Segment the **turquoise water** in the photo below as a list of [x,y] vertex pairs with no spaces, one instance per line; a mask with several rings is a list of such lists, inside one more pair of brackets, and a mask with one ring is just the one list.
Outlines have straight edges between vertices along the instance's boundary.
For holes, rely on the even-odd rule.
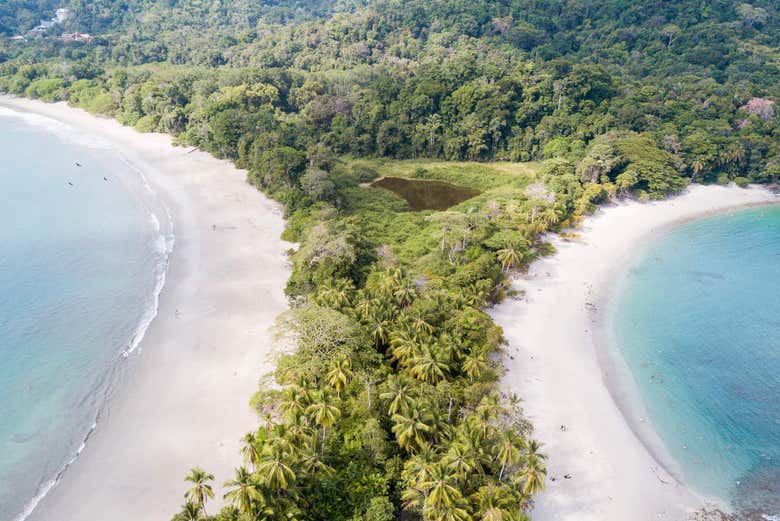
[[672,457],[679,465],[685,481],[699,492],[725,500],[739,510],[780,515],[780,206],[743,210],[702,219],[682,225],[652,243],[631,265],[615,300],[611,322],[617,343],[633,374],[652,421]]
[[0,107],[0,335],[0,520],[21,519],[79,452],[128,365],[127,353],[137,346],[144,329],[153,316],[166,258],[165,241],[140,179],[105,143],[78,133],[73,129],[38,116],[20,116]]

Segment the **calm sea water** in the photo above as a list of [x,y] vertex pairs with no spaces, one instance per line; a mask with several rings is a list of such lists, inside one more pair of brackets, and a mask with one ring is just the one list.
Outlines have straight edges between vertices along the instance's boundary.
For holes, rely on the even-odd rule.
[[157,212],[140,179],[107,144],[54,121],[31,115],[20,115],[0,107],[0,341],[0,520],[21,519],[50,487],[53,481],[79,453],[127,365],[127,354],[135,348],[155,311],[157,294],[162,285],[167,245]]
[[658,239],[632,264],[615,301],[611,321],[617,344],[631,369],[648,412],[671,456],[679,463],[685,481],[700,492],[725,500],[738,509],[780,516],[780,207],[763,207],[714,216],[687,223]]

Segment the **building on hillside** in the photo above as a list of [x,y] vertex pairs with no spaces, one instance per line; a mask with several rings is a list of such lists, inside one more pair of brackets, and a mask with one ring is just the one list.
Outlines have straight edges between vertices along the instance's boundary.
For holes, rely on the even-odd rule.
[[44,33],[49,29],[55,25],[55,21],[41,21],[40,24],[29,31],[28,34],[34,36],[40,36]]
[[28,31],[27,35],[33,37],[39,37],[44,35],[48,30],[56,25],[59,25],[66,21],[70,16],[70,10],[65,8],[56,9],[55,16],[48,20],[42,20],[39,25]]
[[74,41],[90,43],[95,39],[89,34],[77,32],[72,33],[63,33],[60,37],[60,41]]
[[66,8],[60,8],[56,10],[54,20],[58,23],[62,23],[68,18],[70,13],[68,9]]

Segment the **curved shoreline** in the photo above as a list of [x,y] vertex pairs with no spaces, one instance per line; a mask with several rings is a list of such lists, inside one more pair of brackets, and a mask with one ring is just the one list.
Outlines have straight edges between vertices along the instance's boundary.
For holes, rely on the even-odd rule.
[[280,207],[246,183],[244,172],[203,152],[187,153],[184,149],[171,146],[169,136],[139,133],[112,120],[99,118],[68,106],[0,96],[0,107],[51,118],[110,144],[112,149],[157,197],[176,226],[176,247],[168,256],[167,280],[157,298],[157,312],[142,335],[125,352],[133,363],[124,366],[121,380],[100,413],[100,420],[83,452],[60,473],[61,478],[29,516],[29,520],[89,520],[107,517],[117,520],[169,520],[178,509],[185,489],[184,474],[198,464],[215,474],[217,498],[221,497],[221,484],[240,462],[239,439],[259,422],[247,403],[256,388],[258,377],[272,366],[267,365],[270,340],[268,329],[287,304],[282,290],[289,274],[285,254],[286,244],[279,238],[284,226]]
[[[144,306],[143,312],[131,336],[113,364],[108,367],[93,392],[102,396],[94,413],[94,419],[89,426],[75,451],[66,455],[67,459],[51,479],[44,478],[34,496],[24,505],[23,510],[16,515],[13,521],[25,521],[52,490],[56,487],[85,450],[90,439],[98,428],[101,416],[111,405],[110,395],[121,389],[123,372],[131,368],[124,365],[137,349],[140,355],[142,341],[159,311],[160,297],[165,287],[166,277],[175,242],[175,229],[171,211],[153,189],[143,172],[139,169],[118,150],[112,148],[110,144],[99,137],[100,145],[95,148],[103,154],[118,156],[117,160],[128,168],[127,172],[114,173],[128,196],[137,197],[151,218],[155,229],[155,244],[158,248],[159,258],[155,267],[155,285]],[[62,126],[55,131],[50,128],[45,130],[60,138],[64,138],[63,132],[78,132],[74,128],[48,116],[16,109],[7,109],[0,97],[0,109],[6,109],[29,121],[30,115],[41,119],[32,125],[47,127],[48,122]],[[94,148],[86,145],[78,139],[73,139],[75,146],[84,146],[88,149]],[[85,134],[77,137],[89,140],[90,136]],[[164,227],[159,220],[164,217]],[[73,138],[72,134],[66,140]]]
[[533,264],[526,275],[515,280],[513,288],[526,292],[522,302],[506,301],[489,313],[504,329],[508,345],[504,386],[524,397],[526,414],[535,426],[537,437],[546,444],[549,459],[548,489],[535,500],[534,518],[541,521],[565,521],[682,520],[692,511],[715,502],[688,489],[677,477],[676,463],[667,456],[665,447],[643,413],[633,378],[620,354],[611,352],[601,308],[607,306],[626,263],[653,237],[686,221],[742,207],[777,203],[779,198],[765,189],[694,185],[680,196],[652,203],[629,202],[606,207],[585,220],[576,240],[552,239],[558,253]]
[[637,250],[627,254],[620,260],[623,266],[616,271],[616,275],[612,281],[602,282],[597,299],[601,306],[600,310],[593,314],[593,336],[598,347],[596,352],[607,388],[629,427],[657,463],[678,483],[689,488],[703,506],[725,512],[732,512],[732,506],[726,498],[705,495],[687,485],[678,462],[671,454],[666,444],[660,436],[647,410],[634,375],[619,348],[619,343],[615,338],[612,320],[614,316],[617,297],[621,294],[631,267],[636,260],[643,257],[648,249],[681,226],[687,223],[711,217],[749,209],[780,205],[780,197],[764,188],[752,187],[767,194],[767,199],[693,213],[663,224],[636,238],[637,243],[642,242]]

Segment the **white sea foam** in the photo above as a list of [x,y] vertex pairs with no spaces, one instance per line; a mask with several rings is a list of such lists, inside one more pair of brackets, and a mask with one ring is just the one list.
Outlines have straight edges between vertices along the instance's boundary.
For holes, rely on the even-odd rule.
[[38,505],[59,482],[62,476],[71,465],[74,464],[86,447],[86,443],[97,428],[98,414],[73,457],[67,461],[55,477],[41,486],[35,496],[27,503],[22,511],[13,521],[23,521],[29,517]]
[[[156,251],[163,256],[157,266],[157,274],[155,287],[151,299],[150,305],[146,307],[143,315],[127,347],[121,354],[121,359],[126,359],[136,350],[140,353],[140,345],[151,323],[157,315],[159,307],[159,297],[165,284],[167,269],[175,240],[172,229],[173,223],[172,217],[167,208],[163,206],[169,219],[170,226],[168,234],[158,233],[155,241]],[[37,492],[14,521],[25,521],[32,513],[38,505],[59,482],[66,471],[79,457],[85,449],[88,441],[97,428],[97,424],[99,417],[99,412],[94,422],[72,458],[68,460],[54,478],[40,486]],[[150,221],[156,229],[160,233],[160,223],[155,213],[151,213]]]
[[[121,354],[120,359],[125,360],[135,351],[141,352],[140,345],[150,325],[158,313],[160,296],[165,284],[170,255],[175,244],[174,225],[172,214],[163,201],[158,198],[155,191],[142,171],[113,147],[110,142],[98,137],[79,132],[71,126],[53,119],[35,114],[15,111],[0,106],[0,117],[12,117],[24,120],[27,123],[43,129],[69,143],[94,149],[113,149],[119,157],[138,177],[147,195],[145,203],[149,212],[149,222],[155,231],[154,248],[160,259],[155,269],[156,273],[155,286],[147,306],[126,348]],[[88,441],[97,428],[100,413],[98,412],[94,421],[75,453],[52,479],[42,484],[34,496],[25,506],[21,513],[15,517],[13,521],[25,521],[40,503],[59,482],[66,471],[79,457],[85,449]],[[163,230],[157,213],[164,213],[167,220],[167,228]],[[157,212],[150,207],[154,204],[159,208]]]
[[92,149],[107,149],[111,146],[108,141],[100,137],[81,132],[70,125],[42,115],[18,111],[4,107],[0,107],[0,117],[14,118],[19,119],[30,125],[44,130],[54,135],[58,138],[68,143],[86,147]]
[[169,258],[175,243],[174,224],[171,212],[157,196],[156,192],[147,179],[142,170],[120,153],[120,158],[139,178],[151,201],[157,203],[164,213],[167,219],[167,231],[163,231],[157,212],[149,208],[150,221],[156,233],[155,248],[161,256],[157,269],[156,285],[152,295],[151,304],[147,307],[136,331],[130,341],[126,350],[122,353],[122,357],[126,358],[137,349],[141,352],[139,348],[149,326],[157,315],[159,308],[159,297],[165,284],[167,270],[169,262]]
[[165,284],[167,269],[169,261],[169,256],[172,250],[173,243],[173,239],[168,240],[164,235],[159,235],[155,243],[158,252],[164,255],[158,267],[155,287],[151,301],[151,305],[147,307],[136,330],[129,343],[127,348],[122,353],[122,358],[126,358],[138,349],[140,353],[140,345],[151,323],[157,315],[159,308],[159,297]]

